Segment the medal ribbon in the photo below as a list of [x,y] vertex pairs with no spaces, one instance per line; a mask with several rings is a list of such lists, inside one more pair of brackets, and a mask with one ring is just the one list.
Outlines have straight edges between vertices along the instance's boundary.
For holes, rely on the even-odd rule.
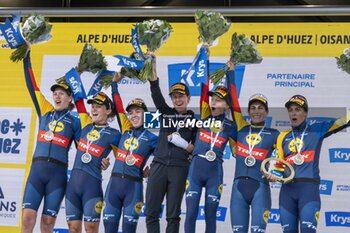
[[300,137],[301,143],[299,144],[297,143],[293,129],[292,130],[292,136],[295,143],[295,147],[297,151],[297,154],[300,154],[302,147],[299,147],[302,145],[304,136],[307,128],[308,126],[307,124],[301,135],[301,139]]
[[[57,125],[59,121],[65,117],[69,112],[68,110],[67,112],[60,117],[56,120],[56,123],[53,129],[54,130],[49,129],[50,132],[51,130],[54,134]],[[56,112],[55,110],[51,116],[50,122],[49,125],[53,125],[52,124],[55,119],[54,118],[56,114]]]
[[[93,141],[91,138],[90,140],[91,136],[89,138],[88,136],[92,133],[95,128],[95,126],[93,126],[89,133],[87,135],[87,148],[85,152],[86,153],[88,153],[88,151]],[[102,133],[106,128],[107,127],[109,126],[107,125],[105,126],[99,131],[97,132],[101,135]],[[99,140],[101,137],[100,138],[95,142],[99,141]]]
[[265,126],[260,130],[258,134],[255,138],[252,144],[251,143],[252,128],[250,125],[249,132],[249,141],[248,145],[249,149],[249,156],[252,156],[253,158],[252,153],[257,140],[263,131],[265,127]]
[[[210,145],[210,150],[213,150],[215,144],[220,133],[220,131],[216,133],[215,137],[213,143],[212,140],[213,135],[212,137],[213,133],[211,129]],[[224,127],[225,118],[222,123],[222,127]]]
[[[129,136],[130,141],[129,142],[129,146],[128,150],[126,154],[126,156],[128,156],[128,152],[130,152],[129,155],[130,156],[134,155],[133,154],[133,150],[132,146],[131,146],[133,142],[133,138],[136,138],[133,136],[133,132],[129,133],[130,137]],[[147,130],[143,130],[143,131],[136,139],[136,141],[140,141],[138,140],[143,136],[146,131]],[[126,160],[126,157],[125,158]]]

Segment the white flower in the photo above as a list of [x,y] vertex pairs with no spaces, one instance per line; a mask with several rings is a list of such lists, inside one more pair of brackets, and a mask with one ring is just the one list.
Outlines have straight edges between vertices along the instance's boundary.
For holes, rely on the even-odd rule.
[[350,49],[349,48],[345,48],[343,52],[343,53],[347,59],[350,59]]

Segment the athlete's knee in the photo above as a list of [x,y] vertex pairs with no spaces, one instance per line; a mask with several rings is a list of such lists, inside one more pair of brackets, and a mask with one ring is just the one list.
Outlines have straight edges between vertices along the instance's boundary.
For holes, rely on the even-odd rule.
[[85,232],[88,233],[97,233],[98,231],[99,226],[99,222],[85,222],[84,224],[85,228]]
[[69,232],[72,233],[81,233],[82,231],[81,221],[70,221],[68,222]]
[[40,228],[42,233],[52,233],[53,231],[54,226],[56,221],[56,218],[50,216],[44,215],[43,215],[41,219]]
[[24,209],[22,215],[22,232],[32,232],[33,229],[36,221],[36,211],[29,209]]

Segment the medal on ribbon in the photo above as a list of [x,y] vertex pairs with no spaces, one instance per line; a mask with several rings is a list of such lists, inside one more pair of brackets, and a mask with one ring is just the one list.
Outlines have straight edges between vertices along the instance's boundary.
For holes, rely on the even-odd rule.
[[223,132],[223,127],[225,120],[225,118],[222,123],[222,128],[221,128],[218,130],[217,130],[213,143],[212,141],[213,133],[213,129],[210,129],[210,134],[211,132],[210,139],[210,150],[205,153],[205,157],[207,161],[211,162],[215,161],[217,156],[213,149],[217,140],[218,137],[221,132],[222,130]]
[[207,161],[212,162],[216,160],[216,153],[212,150],[210,150],[206,152],[205,157],[207,160]]
[[255,145],[259,143],[257,141],[263,131],[265,127],[265,126],[262,128],[252,142],[252,128],[250,125],[249,132],[248,144],[249,150],[249,156],[245,158],[244,162],[246,166],[251,167],[255,165],[256,163],[256,159],[253,155],[253,150]]
[[44,139],[47,141],[52,141],[54,137],[54,133],[50,130],[48,131],[46,131],[44,135]]
[[293,157],[293,163],[299,166],[303,164],[304,162],[304,158],[302,154],[301,155],[301,150],[303,146],[303,140],[306,130],[308,126],[306,124],[306,126],[302,133],[300,138],[300,142],[298,143],[296,138],[294,134],[294,132],[292,129],[292,135],[293,139],[297,154]]
[[81,161],[86,164],[90,163],[92,159],[92,155],[87,152],[85,152],[81,157]]
[[102,133],[108,125],[105,125],[101,130],[94,133],[95,126],[93,126],[89,133],[88,133],[86,137],[87,141],[86,151],[85,152],[81,157],[81,161],[85,164],[87,164],[91,162],[92,160],[92,156],[89,152],[90,147],[93,141],[98,141],[101,137]]
[[137,160],[137,159],[133,154],[134,149],[136,149],[137,148],[139,143],[138,144],[139,139],[143,136],[146,131],[145,130],[139,135],[140,136],[136,138],[133,136],[133,132],[129,133],[130,134],[128,148],[127,156],[125,158],[125,162],[128,166],[132,166],[136,164]]
[[293,160],[294,164],[298,165],[302,165],[304,162],[304,157],[299,153],[297,154],[293,157]]

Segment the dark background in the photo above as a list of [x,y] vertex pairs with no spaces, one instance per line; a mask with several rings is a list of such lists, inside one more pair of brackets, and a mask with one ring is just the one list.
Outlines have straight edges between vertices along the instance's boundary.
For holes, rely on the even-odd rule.
[[[350,0],[0,0],[0,7],[32,7],[36,8],[41,7],[71,8],[88,7],[94,8],[103,7],[139,7],[146,6],[191,7],[199,8],[202,7],[233,7],[247,7],[252,6],[256,7],[273,6],[296,6],[319,5],[335,6],[336,5],[345,5],[350,6]],[[231,20],[235,22],[350,22],[350,16],[301,16],[275,17],[272,16],[268,17],[230,17]],[[81,18],[72,17],[70,18],[51,18],[50,21],[63,22],[67,21],[91,22],[91,21],[132,22],[145,18],[127,17],[122,17],[109,18],[101,17]],[[162,18],[173,21],[192,22],[194,21],[193,17],[174,17],[170,18]]]

